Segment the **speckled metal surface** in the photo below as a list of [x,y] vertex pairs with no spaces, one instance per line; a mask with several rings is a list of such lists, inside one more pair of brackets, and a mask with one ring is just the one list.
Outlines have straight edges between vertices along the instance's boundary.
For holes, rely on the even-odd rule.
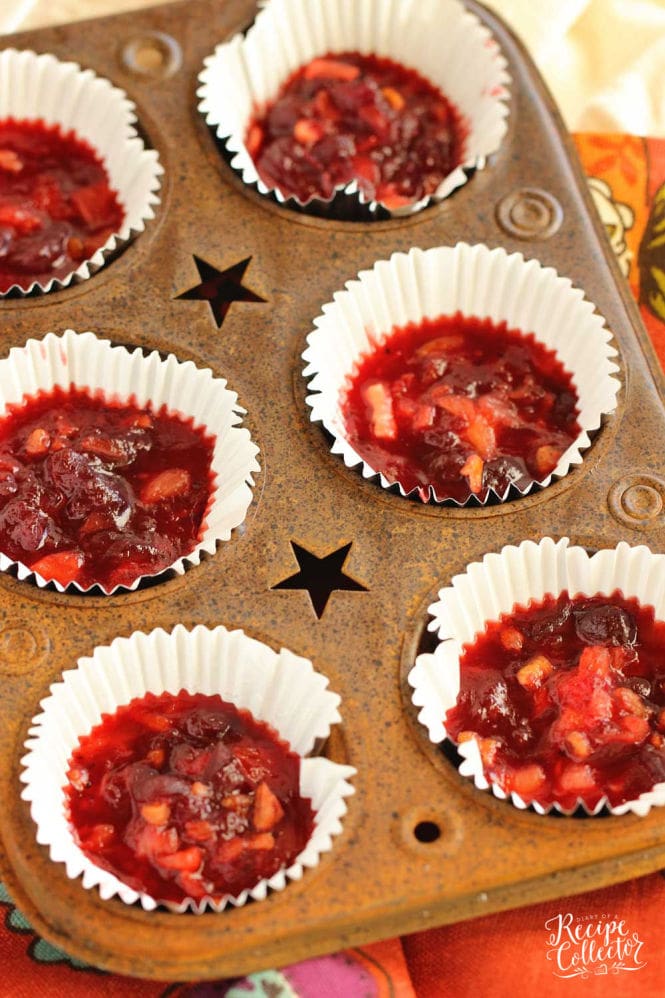
[[[227,378],[248,411],[247,423],[260,447],[262,469],[245,527],[203,564],[179,578],[136,593],[104,598],[60,595],[0,577],[0,815],[1,873],[17,903],[44,937],[99,967],[162,980],[230,976],[383,937],[608,884],[665,866],[665,821],[659,808],[647,816],[580,820],[540,817],[475,790],[426,739],[416,722],[406,678],[426,623],[426,608],[440,587],[469,562],[509,542],[564,534],[589,547],[612,546],[621,539],[662,550],[665,536],[660,477],[665,421],[657,364],[596,218],[571,143],[532,66],[514,38],[473,0],[467,3],[492,28],[509,61],[513,83],[508,135],[493,162],[446,202],[411,219],[370,224],[345,223],[294,215],[246,191],[222,161],[196,107],[196,75],[212,46],[251,20],[254,10],[249,0],[190,0],[181,4],[14,37],[8,43],[80,61],[125,89],[137,104],[141,127],[160,153],[166,171],[161,207],[143,235],[109,266],[85,283],[50,296],[0,302],[0,351],[51,330],[90,329],[112,340],[176,353]],[[37,845],[27,805],[19,799],[22,745],[40,700],[65,668],[116,636],[176,623],[237,626],[272,645],[310,657],[342,697],[343,724],[326,751],[359,770],[342,834],[316,870],[260,903],[199,917],[144,912],[86,891]],[[580,468],[542,493],[501,507],[467,510],[422,507],[364,481],[330,453],[321,430],[309,422],[300,357],[312,319],[347,279],[397,250],[455,243],[481,241],[539,258],[582,287],[606,317],[619,349],[623,387],[617,412],[604,426]],[[298,571],[291,541],[322,557],[352,541],[344,570],[367,591],[335,591],[319,620],[305,591],[271,588]],[[206,301],[175,300],[199,281],[194,255],[223,270],[251,256],[243,283],[267,302],[234,302],[219,331]],[[148,72],[136,71],[144,33],[157,31],[165,62],[148,58]],[[420,842],[413,831],[424,820],[441,829],[436,841]],[[532,200],[516,207],[514,192],[524,189]]]

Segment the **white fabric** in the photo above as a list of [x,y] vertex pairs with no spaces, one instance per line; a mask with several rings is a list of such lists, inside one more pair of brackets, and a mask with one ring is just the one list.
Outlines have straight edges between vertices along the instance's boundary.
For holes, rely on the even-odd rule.
[[[622,131],[655,136],[665,135],[665,0],[485,0],[521,37],[537,63],[558,103],[569,128],[574,131]],[[152,4],[155,0],[0,0],[0,31],[10,31],[142,8]]]

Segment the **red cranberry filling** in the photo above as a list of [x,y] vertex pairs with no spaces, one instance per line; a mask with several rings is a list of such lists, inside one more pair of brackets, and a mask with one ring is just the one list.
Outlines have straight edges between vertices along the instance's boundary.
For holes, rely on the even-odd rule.
[[23,563],[46,579],[66,585],[75,581],[84,589],[96,583],[107,589],[132,584],[139,576],[157,574],[195,548],[212,489],[211,464],[214,442],[190,421],[169,413],[113,403],[79,390],[56,389],[9,407],[8,414],[0,422],[0,549],[8,558]]
[[143,891],[157,900],[179,902],[186,898],[236,896],[293,862],[312,835],[314,816],[310,801],[299,796],[300,760],[270,727],[217,696],[181,693],[143,696],[118,709],[81,740],[70,761],[66,792],[70,820],[80,847],[89,858],[137,891]]
[[415,488],[424,502],[430,497],[430,486],[437,500],[465,501],[473,494],[484,500],[490,488],[501,494],[513,483],[522,490],[551,473],[563,453],[579,434],[576,393],[571,378],[550,350],[524,334],[488,319],[466,318],[458,314],[395,329],[381,345],[360,360],[341,397],[347,440],[368,464],[391,482],[399,482],[408,493]]
[[41,121],[32,122],[7,119],[0,123],[0,292],[5,293],[15,284],[26,290],[35,280],[43,283],[53,278],[61,279],[76,269],[121,228],[125,215],[116,194],[109,186],[109,178],[99,156],[87,143],[77,138],[73,132],[63,133],[58,126],[48,126]]
[[245,142],[263,182],[304,203],[314,197],[330,200],[336,189],[355,181],[366,200],[377,200],[390,210],[409,205],[434,192],[442,181],[462,160],[465,129],[459,112],[435,87],[417,73],[387,59],[347,52],[315,59],[291,75],[264,112],[251,120]]
[[557,801],[564,809],[572,809],[580,799],[592,810],[605,795],[613,807],[635,798],[665,779],[665,622],[655,621],[653,607],[644,607],[616,592],[611,597],[547,596],[541,603],[518,609],[490,624],[472,644],[466,647],[460,661],[461,685],[456,704],[446,715],[446,729],[456,742],[477,739],[487,779],[508,793],[515,792],[526,801],[547,806]]

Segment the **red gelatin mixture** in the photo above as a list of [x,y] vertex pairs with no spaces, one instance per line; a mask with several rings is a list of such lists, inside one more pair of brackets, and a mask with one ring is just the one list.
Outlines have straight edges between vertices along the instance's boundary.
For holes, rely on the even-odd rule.
[[477,739],[486,778],[508,793],[515,792],[527,803],[536,802],[546,807],[556,801],[565,811],[574,808],[580,798],[591,811],[605,796],[613,807],[637,798],[665,778],[665,622],[654,621],[654,610],[616,592],[611,596],[571,597],[565,592],[558,597],[547,596],[541,603],[519,608],[488,625],[483,633],[464,649],[460,662],[461,687],[455,707],[448,711],[445,724],[450,737],[458,743],[473,738]]
[[70,821],[81,849],[95,864],[111,872],[129,886],[161,901],[181,902],[184,898],[235,896],[292,863],[305,846],[313,830],[314,816],[310,801],[299,795],[300,760],[269,726],[217,696],[181,693],[143,696],[121,707],[84,737],[71,757],[66,792]]
[[341,403],[348,441],[368,464],[392,483],[399,482],[407,493],[415,489],[423,501],[429,500],[431,488],[435,499],[464,502],[474,495],[484,501],[491,487],[501,496],[513,483],[521,490],[551,474],[563,453],[581,432],[577,420],[577,396],[572,380],[554,354],[531,336],[486,319],[467,318],[458,313],[393,330],[383,343],[359,361],[342,394]]
[[66,133],[41,121],[17,121],[10,118],[0,122],[0,293],[6,293],[14,284],[25,290],[35,281],[45,283],[54,278],[62,279],[76,269],[122,227],[125,214],[116,194],[109,186],[109,178],[98,154],[72,132]]
[[118,585],[130,586],[139,576],[156,574],[193,550],[196,545],[213,488],[211,464],[215,440],[180,416],[93,397],[81,390],[59,388],[11,406],[0,422],[0,550],[10,559],[23,563],[46,579],[66,585],[75,581],[84,589],[96,583],[108,590]]
[[348,52],[318,57],[291,75],[264,112],[252,118],[244,141],[263,182],[304,203],[314,197],[329,200],[337,189],[355,181],[365,200],[377,200],[390,210],[410,205],[435,192],[442,180],[462,161],[466,129],[459,113],[438,89],[417,73],[388,59]]

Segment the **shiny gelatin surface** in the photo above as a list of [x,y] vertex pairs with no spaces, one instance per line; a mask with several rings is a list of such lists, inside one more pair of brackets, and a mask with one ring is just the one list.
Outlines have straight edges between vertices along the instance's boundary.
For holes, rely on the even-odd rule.
[[314,817],[309,800],[299,796],[300,760],[269,726],[218,697],[182,692],[175,694],[147,695],[118,709],[81,740],[71,759],[66,791],[71,825],[82,850],[96,864],[110,871],[134,889],[162,901],[180,902],[186,898],[236,896],[293,862],[310,839]]
[[264,183],[303,203],[314,197],[328,200],[336,189],[355,181],[366,201],[378,201],[391,210],[410,205],[435,192],[442,180],[462,161],[466,128],[459,113],[440,91],[419,74],[385,58],[346,52],[315,59],[297,71],[285,82],[275,100],[249,123],[245,143]]
[[464,502],[474,495],[484,501],[490,488],[502,496],[512,483],[523,492],[531,483],[544,480],[579,433],[576,392],[570,376],[552,352],[530,336],[487,319],[467,318],[457,314],[396,329],[374,350],[359,361],[342,394],[341,405],[346,427],[346,439],[369,465],[391,482],[399,482],[407,493],[415,489],[425,502],[433,491],[435,499]]
[[465,647],[460,663],[461,686],[455,707],[447,713],[445,722],[449,736],[458,743],[472,738],[478,743],[487,779],[509,793],[516,792],[525,802],[547,806],[555,802],[568,811],[581,800],[591,811],[604,797],[614,806],[635,799],[665,778],[665,622],[654,620],[654,610],[616,592],[611,596],[571,597],[566,592],[513,612],[488,625],[472,644]]
[[23,563],[48,580],[56,580],[64,586],[76,581],[84,590],[96,583],[108,591],[118,585],[129,586],[140,576],[158,573],[195,548],[213,487],[211,468],[214,440],[187,420],[169,413],[113,403],[79,390],[56,389],[12,406],[0,421],[0,549],[8,558]]

